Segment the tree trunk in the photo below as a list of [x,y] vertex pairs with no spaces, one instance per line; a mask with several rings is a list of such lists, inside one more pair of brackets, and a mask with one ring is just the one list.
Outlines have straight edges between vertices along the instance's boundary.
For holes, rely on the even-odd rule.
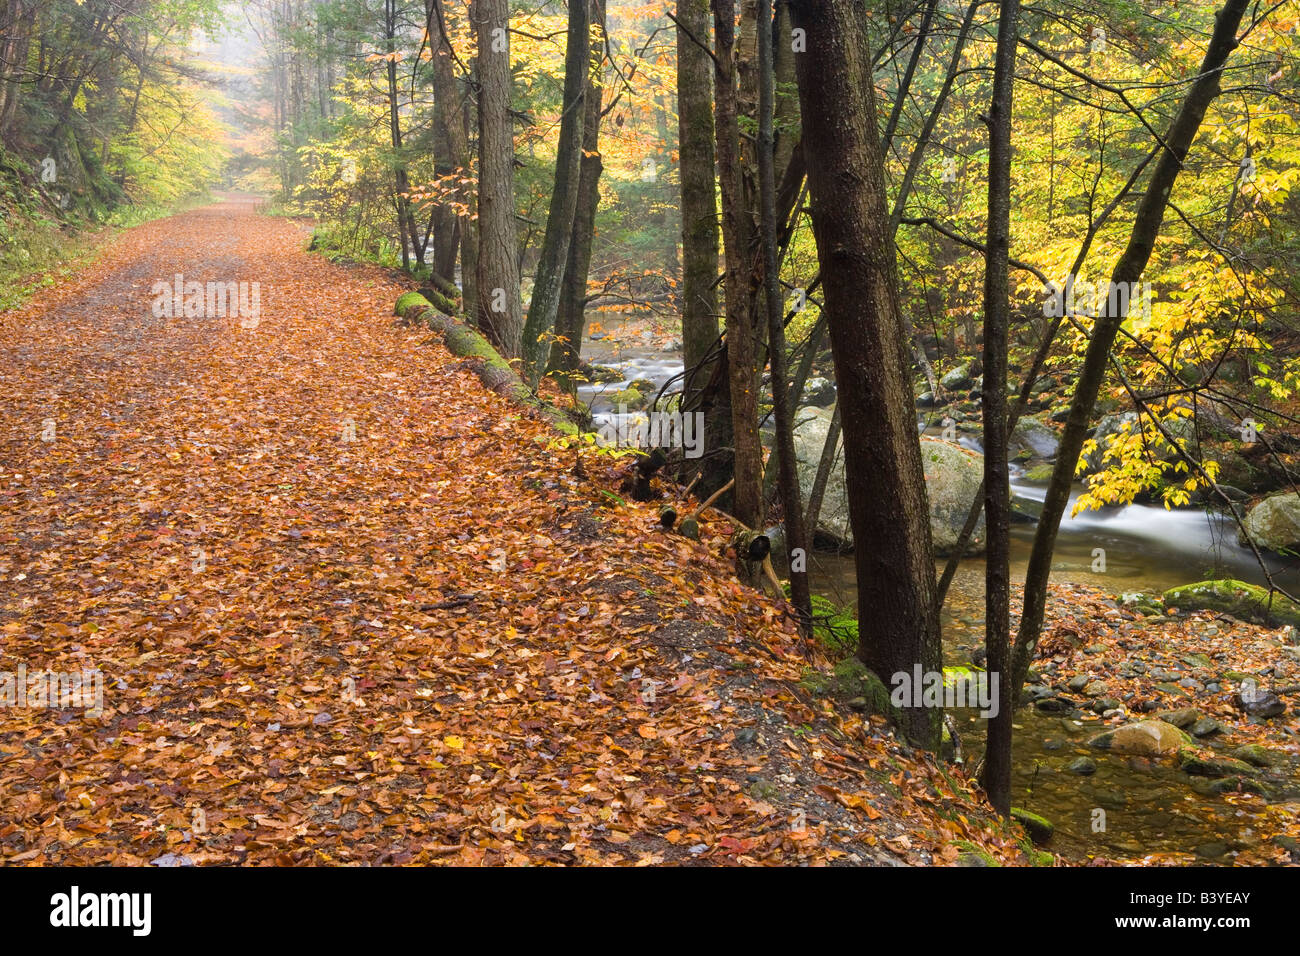
[[479,157],[477,289],[478,299],[477,324],[506,358],[513,358],[521,355],[522,323],[517,231],[513,187],[514,142],[512,116],[510,110],[511,81],[508,32],[508,0],[474,0],[472,15],[477,36]]
[[[934,599],[934,562],[927,501],[897,295],[895,253],[889,231],[883,158],[880,147],[865,17],[856,0],[791,0],[792,25],[805,31],[808,52],[798,55],[796,69],[802,109],[803,147],[811,197],[812,217],[839,392],[850,516],[857,547],[855,557],[861,622],[859,657],[887,683],[898,673],[937,672],[941,669],[940,635]],[[942,709],[925,707],[915,696],[899,715],[904,733],[920,746],[938,749]]]
[[576,370],[580,364],[581,344],[585,331],[585,312],[596,215],[599,203],[599,180],[603,172],[603,161],[599,151],[599,143],[603,90],[603,62],[605,38],[605,0],[591,0],[590,22],[599,28],[593,31],[590,40],[590,58],[597,66],[589,70],[585,100],[577,208],[556,321],[556,340],[550,352],[550,368],[563,376]]
[[1008,332],[1010,319],[1009,264],[1011,184],[1011,126],[1020,0],[1001,0],[991,105],[989,114],[990,140],[984,299],[985,303],[983,392],[984,450],[983,459],[986,521],[985,632],[988,674],[999,677],[997,711],[990,717],[981,782],[995,810],[1004,816],[1010,813],[1011,790],[1012,704],[1008,675],[1010,659],[1009,577],[1010,513],[1007,394]]
[[[435,175],[440,178],[449,177],[463,166],[461,151],[457,149],[461,120],[458,104],[459,92],[454,73],[449,40],[444,37],[440,24],[440,11],[436,9],[434,0],[425,0],[426,31],[433,62],[433,161]],[[434,210],[432,218],[433,251],[432,268],[435,275],[450,282],[454,281],[460,238],[460,218],[450,203],[440,203]]]
[[524,378],[535,388],[541,377],[549,352],[549,343],[543,339],[554,330],[571,243],[580,189],[580,166],[585,115],[584,106],[588,83],[590,51],[589,23],[590,11],[589,0],[569,0],[569,6],[562,111],[551,200],[531,298],[523,333]]
[[[735,0],[713,0],[716,43],[715,85],[717,157],[722,196],[723,230],[726,265],[726,335],[735,481],[731,511],[739,521],[754,529],[761,524],[763,513],[761,464],[762,450],[758,427],[758,343],[751,296],[752,264],[756,241],[754,223],[745,200],[742,178],[735,53]],[[747,569],[740,567],[739,572],[747,577]]]
[[683,307],[682,324],[685,377],[683,383],[683,408],[693,408],[707,378],[707,371],[703,366],[719,335],[716,287],[719,253],[718,219],[714,173],[714,131],[711,63],[708,51],[701,46],[709,42],[708,0],[677,0],[677,74],[681,203]]
[[[764,300],[766,309],[776,438],[774,446],[788,552],[792,556],[790,571],[791,601],[800,619],[801,628],[807,635],[811,629],[811,601],[807,567],[808,548],[793,439],[793,411],[788,390],[788,367],[784,329],[784,310],[779,278],[776,202],[774,121],[774,93],[775,83],[772,30],[772,0],[759,0],[757,16],[758,42],[759,118],[758,155],[762,246],[764,263]],[[792,558],[803,555],[802,563]]]

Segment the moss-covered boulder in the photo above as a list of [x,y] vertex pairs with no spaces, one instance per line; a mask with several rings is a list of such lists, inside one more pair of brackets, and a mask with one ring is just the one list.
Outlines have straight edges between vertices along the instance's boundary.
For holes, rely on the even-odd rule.
[[[972,504],[983,480],[983,457],[953,443],[922,437],[920,447],[930,513],[931,532],[936,554],[945,556],[954,548]],[[968,555],[983,553],[985,546],[985,520],[982,513],[967,550]]]
[[637,389],[628,387],[613,394],[609,400],[614,407],[622,406],[631,411],[644,409],[648,403],[648,399],[645,393]]
[[1227,757],[1204,756],[1192,750],[1184,750],[1179,753],[1178,765],[1180,770],[1192,775],[1216,778],[1234,776],[1246,776],[1256,773],[1255,769],[1245,761]]
[[[937,555],[947,554],[954,545],[983,477],[982,457],[953,443],[922,435],[920,446],[930,510],[932,537]],[[805,497],[811,495],[834,409],[800,408],[795,415],[795,449],[800,487]],[[817,533],[851,546],[852,532],[842,455],[832,470],[824,492]],[[969,546],[967,554],[983,553],[985,545],[984,518],[982,514]]]
[[1018,449],[1029,453],[1028,457],[1047,460],[1055,458],[1060,445],[1058,433],[1052,428],[1039,420],[1029,417],[1023,417],[1017,423],[1010,438],[1010,445],[1013,450]]
[[881,715],[893,718],[895,714],[891,703],[889,690],[876,674],[855,657],[851,657],[838,663],[830,674],[811,670],[805,673],[802,683],[809,690],[816,694],[834,699],[864,713]]
[[1163,594],[1164,604],[1184,610],[1211,610],[1228,614],[1240,620],[1271,626],[1287,624],[1300,627],[1300,607],[1279,594],[1270,595],[1266,589],[1234,579],[1224,579],[1199,582],[1170,589]]
[[1230,754],[1234,759],[1239,760],[1259,768],[1267,768],[1275,766],[1281,763],[1283,758],[1281,754],[1260,744],[1244,744],[1234,749]]

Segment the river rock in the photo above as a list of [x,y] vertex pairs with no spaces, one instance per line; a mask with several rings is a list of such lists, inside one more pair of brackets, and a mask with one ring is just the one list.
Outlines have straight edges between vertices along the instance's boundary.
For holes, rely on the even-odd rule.
[[630,411],[634,411],[644,409],[649,401],[647,394],[638,389],[630,387],[613,393],[609,400],[614,407],[623,406]]
[[1138,427],[1138,415],[1132,411],[1119,414],[1106,415],[1100,419],[1091,436],[1097,442],[1096,449],[1081,458],[1085,466],[1085,474],[1092,474],[1102,469],[1105,450],[1109,447],[1112,437],[1124,431]]
[[[921,454],[929,503],[931,529],[936,555],[949,554],[955,545],[983,478],[983,467],[981,457],[955,444],[925,437],[921,441]],[[982,513],[967,550],[968,555],[983,553],[985,544],[985,519]]]
[[1055,430],[1042,422],[1030,417],[1023,417],[1017,423],[1010,438],[1010,446],[1013,451],[1017,449],[1028,452],[1031,458],[1047,460],[1055,459],[1059,448],[1059,439]]
[[1277,694],[1257,688],[1248,693],[1239,692],[1233,695],[1233,701],[1236,706],[1250,716],[1265,719],[1281,716],[1287,711],[1287,705]]
[[821,407],[832,405],[836,397],[836,388],[833,382],[823,377],[813,377],[806,382],[803,393],[803,402],[810,406]]
[[[929,502],[931,531],[937,555],[945,555],[953,548],[983,478],[982,457],[953,443],[923,436],[919,440]],[[833,408],[804,407],[796,412],[794,437],[800,487],[805,499],[811,492],[833,413]],[[853,543],[842,455],[826,485],[817,531],[848,545]],[[985,549],[984,519],[982,514],[966,553],[979,554]]]
[[1240,760],[1255,767],[1266,768],[1275,766],[1281,762],[1281,755],[1268,748],[1258,744],[1244,744],[1234,749],[1230,755],[1235,759]]
[[959,391],[967,389],[971,386],[972,382],[969,365],[962,365],[946,373],[940,380],[940,385],[945,389],[951,391]]
[[1190,750],[1182,750],[1179,754],[1179,769],[1191,775],[1210,777],[1247,776],[1256,772],[1252,766],[1241,760],[1228,757],[1213,757],[1201,756]]
[[1160,720],[1150,719],[1126,725],[1097,735],[1088,741],[1089,746],[1098,749],[1147,756],[1173,755],[1191,742],[1191,738],[1172,725]]
[[1248,536],[1258,547],[1277,552],[1300,550],[1300,494],[1289,492],[1270,496],[1263,499],[1248,512],[1243,523],[1243,529],[1238,532],[1239,543],[1246,545]]
[[1069,772],[1081,775],[1091,775],[1097,771],[1097,764],[1092,758],[1084,756],[1079,756],[1066,765],[1064,769]]
[[1162,711],[1155,714],[1156,718],[1170,724],[1179,729],[1184,729],[1190,726],[1200,719],[1201,715],[1199,711],[1193,708],[1181,708],[1181,709]]
[[1271,626],[1286,624],[1300,627],[1300,608],[1279,594],[1275,594],[1270,602],[1268,590],[1239,580],[1225,579],[1205,581],[1170,589],[1161,596],[1166,606],[1174,606],[1183,611],[1200,610],[1212,610],[1228,614],[1240,620]]

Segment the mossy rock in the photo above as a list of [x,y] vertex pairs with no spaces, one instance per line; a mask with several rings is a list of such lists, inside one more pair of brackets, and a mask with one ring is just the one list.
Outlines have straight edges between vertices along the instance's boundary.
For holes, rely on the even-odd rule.
[[1290,625],[1300,627],[1300,607],[1279,594],[1270,595],[1266,589],[1235,579],[1205,581],[1169,589],[1163,593],[1164,604],[1184,610],[1211,610],[1228,614],[1240,620],[1270,626]]
[[615,406],[624,406],[629,410],[641,410],[649,403],[646,394],[634,388],[627,388],[614,393],[610,398],[610,402]]
[[1054,825],[1046,818],[1028,811],[1022,808],[1011,807],[1011,816],[1024,827],[1033,842],[1040,845],[1050,841],[1054,833]]
[[802,680],[803,686],[818,696],[829,697],[866,713],[895,717],[889,691],[879,677],[854,656],[838,663],[830,674],[809,669]]
[[1255,769],[1243,760],[1219,757],[1206,757],[1189,750],[1179,752],[1179,769],[1194,776],[1216,777],[1246,776],[1256,773]]
[[1211,780],[1205,789],[1210,793],[1217,794],[1240,793],[1248,793],[1255,794],[1270,800],[1275,799],[1276,795],[1272,789],[1259,780],[1242,776],[1228,776]]
[[1260,744],[1244,744],[1234,749],[1231,753],[1231,757],[1259,768],[1266,768],[1278,765],[1282,760],[1282,755]]
[[991,854],[975,844],[965,841],[954,841],[953,845],[961,851],[953,865],[959,867],[1000,867],[1001,865]]
[[1052,465],[1046,464],[1041,464],[1025,471],[1023,476],[1026,481],[1036,484],[1046,484],[1050,482],[1054,470]]

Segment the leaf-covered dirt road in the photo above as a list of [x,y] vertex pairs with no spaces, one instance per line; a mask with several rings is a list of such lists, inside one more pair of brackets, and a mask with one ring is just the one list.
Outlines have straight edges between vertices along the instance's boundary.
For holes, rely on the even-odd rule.
[[[40,705],[0,707],[0,861],[39,863],[654,863],[956,862],[966,846],[1008,861],[1025,859],[964,787],[895,743],[880,726],[836,715],[799,688],[803,650],[776,605],[735,582],[720,545],[725,527],[707,525],[704,544],[659,532],[653,507],[610,507],[611,465],[551,447],[548,426],[483,388],[471,369],[422,332],[393,326],[392,303],[404,289],[383,272],[332,265],[304,251],[306,228],[229,202],[127,231],[77,278],[0,321],[0,671],[102,671],[103,714]],[[258,282],[261,309],[255,329],[235,318],[155,318],[151,285],[184,279]]]

